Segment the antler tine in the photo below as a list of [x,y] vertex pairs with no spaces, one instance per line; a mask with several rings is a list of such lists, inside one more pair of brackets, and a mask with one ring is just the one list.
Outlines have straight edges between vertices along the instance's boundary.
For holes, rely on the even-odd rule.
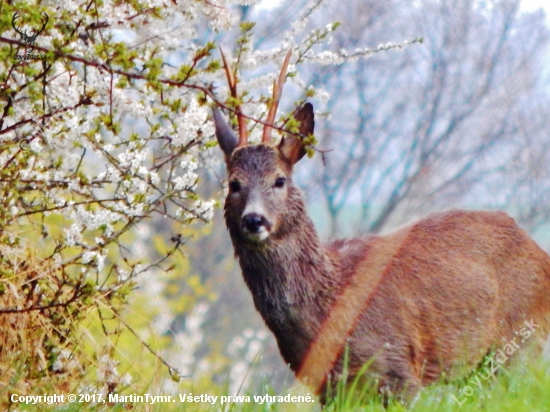
[[42,12],[42,14],[45,18],[45,21],[42,28],[39,33],[41,33],[45,28],[49,20],[49,16],[46,14],[48,13]]
[[[221,46],[219,48],[223,63],[230,91],[232,97],[236,100],[238,99],[237,88],[237,82],[235,76],[231,70]],[[235,106],[237,119],[239,132],[239,146],[244,146],[248,144],[248,134],[244,117],[243,118],[240,104]]]
[[266,120],[266,124],[263,131],[262,139],[262,143],[266,144],[270,143],[271,137],[271,132],[282,93],[282,91],[286,77],[288,67],[291,55],[292,55],[292,49],[287,52],[278,80],[274,83],[272,101],[271,107],[269,109]]
[[19,17],[19,13],[20,12],[16,11],[13,16],[12,19],[12,26],[16,32],[23,36],[27,35],[26,34],[26,29],[24,33],[19,30],[16,26],[15,22]]

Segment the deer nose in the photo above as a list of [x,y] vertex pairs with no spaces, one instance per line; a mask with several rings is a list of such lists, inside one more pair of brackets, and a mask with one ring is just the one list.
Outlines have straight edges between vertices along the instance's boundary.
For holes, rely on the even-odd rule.
[[251,233],[255,233],[259,232],[259,231],[262,226],[264,222],[264,218],[258,214],[256,213],[252,213],[245,215],[242,220],[242,226],[248,231]]

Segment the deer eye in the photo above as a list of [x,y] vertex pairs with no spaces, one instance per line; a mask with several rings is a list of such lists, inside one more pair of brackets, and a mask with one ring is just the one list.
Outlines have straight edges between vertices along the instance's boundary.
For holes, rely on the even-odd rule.
[[241,186],[240,182],[236,180],[233,180],[229,182],[229,188],[232,193],[238,192],[241,190]]
[[280,188],[282,188],[284,185],[286,181],[287,180],[283,177],[280,177],[276,179],[275,183],[275,187]]

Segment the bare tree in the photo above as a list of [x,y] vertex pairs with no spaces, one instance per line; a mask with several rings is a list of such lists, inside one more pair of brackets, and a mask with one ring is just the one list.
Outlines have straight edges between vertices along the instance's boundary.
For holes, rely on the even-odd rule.
[[[325,157],[325,164],[301,178],[311,200],[326,205],[329,231],[332,235],[367,230],[376,232],[434,208],[451,207],[460,202],[463,207],[508,207],[530,229],[548,220],[546,209],[550,177],[540,158],[546,139],[544,114],[549,98],[540,92],[541,57],[548,43],[548,32],[542,12],[521,13],[519,0],[506,0],[485,2],[470,0],[426,0],[421,2],[374,1],[329,3],[323,15],[342,21],[342,27],[334,34],[333,45],[336,50],[378,45],[390,39],[408,39],[422,35],[425,44],[410,46],[399,52],[381,53],[370,59],[313,69],[306,80],[330,92],[331,98],[327,106],[331,118],[319,124],[317,136],[321,141],[319,147],[333,150]],[[509,190],[493,192],[505,184]]]

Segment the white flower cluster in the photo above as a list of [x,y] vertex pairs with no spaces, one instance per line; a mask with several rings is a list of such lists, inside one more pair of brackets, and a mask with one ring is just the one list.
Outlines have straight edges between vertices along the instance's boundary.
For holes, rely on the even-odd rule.
[[227,353],[232,361],[229,376],[229,392],[233,393],[240,388],[246,388],[252,375],[248,372],[258,358],[260,352],[267,337],[267,331],[263,329],[256,331],[252,329],[248,328],[240,335],[235,337],[228,346]]
[[199,106],[195,98],[190,101],[190,102],[188,107],[178,124],[176,130],[176,135],[174,136],[172,141],[175,146],[183,146],[197,138],[197,132],[213,134],[213,123],[207,121],[210,114],[208,108],[204,106]]
[[61,373],[66,371],[70,371],[77,370],[80,366],[78,360],[71,350],[67,349],[60,349],[62,350],[55,349],[53,352],[57,354],[57,358],[52,365],[52,369],[54,372]]
[[129,374],[120,375],[117,368],[118,362],[108,355],[104,354],[98,359],[97,375],[97,379],[100,383],[111,384],[121,384],[125,386],[129,385],[132,379]]
[[196,305],[186,317],[184,330],[177,333],[174,338],[175,345],[180,349],[177,360],[172,363],[182,376],[192,375],[193,369],[197,362],[195,352],[198,347],[202,342],[204,333],[202,329],[202,325],[209,308],[208,303],[201,302]]

